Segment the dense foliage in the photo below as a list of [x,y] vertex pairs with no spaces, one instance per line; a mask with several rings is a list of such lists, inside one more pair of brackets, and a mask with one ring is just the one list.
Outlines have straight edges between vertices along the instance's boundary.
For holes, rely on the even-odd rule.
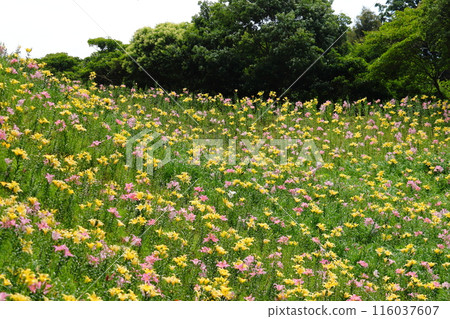
[[389,93],[395,96],[409,95],[421,92],[432,92],[443,98],[445,94],[442,87],[449,83],[450,62],[449,47],[449,32],[450,24],[449,19],[443,19],[450,16],[450,7],[443,7],[444,2],[440,2],[432,0],[423,0],[423,5],[415,9],[406,9],[402,12],[398,12],[392,22],[384,24],[378,31],[369,33],[361,44],[356,47],[354,54],[362,57],[368,62],[367,77],[383,83]]
[[379,5],[379,14],[364,8],[352,28],[348,16],[334,14],[329,0],[232,0],[222,0],[215,2],[200,2],[200,12],[189,22],[179,24],[163,23],[153,28],[145,27],[136,31],[129,45],[124,45],[116,40],[99,38],[89,40],[89,44],[97,47],[98,51],[82,61],[62,53],[48,55],[40,61],[47,62],[47,68],[56,74],[66,73],[69,78],[80,78],[87,81],[91,72],[95,72],[99,83],[137,85],[141,87],[163,87],[168,90],[179,90],[186,88],[196,92],[220,93],[231,96],[253,95],[260,91],[275,91],[300,99],[317,98],[321,100],[353,100],[365,97],[372,99],[421,94],[436,95],[442,98],[450,96],[450,21],[450,0],[436,0],[410,1],[388,0],[385,5]]
[[[123,86],[101,86],[91,80],[86,86],[53,76],[33,60],[14,55],[0,58],[0,300],[368,300],[448,300],[450,284],[450,235],[449,231],[450,205],[450,108],[448,102],[423,96],[371,103],[364,99],[351,103],[282,100],[275,106],[276,94],[234,100],[205,94],[171,93],[169,98],[161,89],[141,90]],[[223,144],[196,146],[197,139],[219,139]],[[161,142],[159,152],[149,153],[153,146]],[[170,162],[162,162],[167,153],[172,154]],[[138,139],[129,148],[133,136]]]

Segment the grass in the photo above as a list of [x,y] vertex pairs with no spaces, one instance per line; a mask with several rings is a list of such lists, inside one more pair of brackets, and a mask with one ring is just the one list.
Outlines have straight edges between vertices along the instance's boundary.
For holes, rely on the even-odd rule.
[[[450,116],[448,102],[425,96],[387,102],[362,100],[351,103],[330,103],[279,101],[274,93],[236,100],[215,96],[173,93],[169,99],[159,88],[140,92],[127,87],[103,87],[96,84],[94,76],[88,86],[56,78],[31,59],[5,55],[0,62],[0,300],[385,300],[448,300],[450,235],[448,231],[450,201],[449,124]],[[156,158],[151,162],[146,154],[153,142],[147,141],[142,152],[144,167],[140,171],[126,163],[126,142],[145,129],[160,134],[166,144],[155,152]],[[194,146],[198,139],[216,139],[222,141],[222,156],[206,146],[199,161],[195,161]],[[305,141],[312,141],[321,154],[321,163],[303,147]],[[290,141],[287,150],[287,163],[281,163],[279,141]],[[158,162],[170,152],[172,161],[158,168]],[[228,160],[236,140],[236,162]],[[296,162],[300,155],[307,159],[304,163]],[[154,165],[154,174],[149,174],[148,165]],[[133,156],[135,161],[140,155],[139,147]]]

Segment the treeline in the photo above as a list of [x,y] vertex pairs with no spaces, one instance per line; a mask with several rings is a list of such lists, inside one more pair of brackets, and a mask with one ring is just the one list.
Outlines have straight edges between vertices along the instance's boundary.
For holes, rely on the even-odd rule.
[[253,95],[260,91],[276,91],[280,94],[289,89],[289,96],[303,100],[313,98],[333,100],[367,98],[387,98],[426,94],[446,98],[450,97],[450,0],[388,0],[385,5],[378,5],[377,13],[364,8],[353,27],[349,28],[351,21],[347,16],[334,14],[330,0],[221,0],[217,2],[200,2],[200,12],[189,22],[179,24],[167,23],[159,24],[155,28],[145,27],[136,31],[129,45],[116,40],[101,38],[91,39],[87,42],[98,50],[83,60],[63,53],[49,54],[41,59],[53,73],[75,79],[88,80],[91,72],[96,72],[98,83],[135,85],[142,87],[162,86],[168,90],[179,90],[185,88],[195,92],[221,93],[228,95]]

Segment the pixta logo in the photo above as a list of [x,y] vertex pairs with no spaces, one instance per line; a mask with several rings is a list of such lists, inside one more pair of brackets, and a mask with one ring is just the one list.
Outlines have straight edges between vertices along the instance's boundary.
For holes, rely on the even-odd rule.
[[[300,144],[301,150],[295,153],[296,156],[293,162],[296,166],[303,166],[305,162],[309,162],[315,164],[317,168],[323,166],[324,161],[319,150],[313,140],[306,140],[302,142],[297,140],[274,139],[269,142],[263,138],[252,142],[246,139],[237,142],[236,140],[229,140],[225,149],[225,141],[222,139],[195,139],[193,142],[193,159],[190,164],[196,165],[200,165],[202,157],[206,162],[211,161],[225,161],[230,165],[236,165],[238,156],[238,151],[245,151],[247,155],[240,160],[240,163],[246,165],[251,161],[256,162],[264,161],[264,158],[261,158],[260,153],[263,147],[268,146],[274,146],[278,151],[279,160],[278,164],[283,165],[292,162],[292,155],[290,160],[288,155],[290,150],[296,149]],[[236,146],[239,145],[240,149]]]
[[[133,168],[134,158],[136,158],[135,169],[142,172],[146,171],[149,175],[153,175],[155,170],[162,167],[171,161],[171,149],[167,142],[160,138],[161,134],[154,132],[148,129],[146,129],[135,135],[128,140],[126,144],[126,165],[130,168]],[[160,149],[164,149],[165,155],[162,160],[155,157],[155,153]]]
[[[319,168],[324,164],[320,151],[315,144],[313,140],[307,140],[303,141],[297,140],[275,139],[269,140],[261,139],[251,141],[247,139],[239,140],[232,139],[228,140],[222,139],[194,139],[191,147],[187,145],[186,154],[190,159],[184,162],[193,165],[199,165],[206,164],[210,161],[221,162],[230,165],[247,165],[251,162],[256,163],[268,164],[267,160],[280,165],[292,164],[299,167],[308,163]],[[171,161],[171,149],[165,137],[158,133],[146,129],[135,135],[128,140],[126,144],[126,163],[129,168],[135,167],[136,170],[153,175],[156,169],[159,169]],[[276,150],[277,157],[269,159],[264,153],[269,147]],[[192,154],[191,158],[188,154]]]

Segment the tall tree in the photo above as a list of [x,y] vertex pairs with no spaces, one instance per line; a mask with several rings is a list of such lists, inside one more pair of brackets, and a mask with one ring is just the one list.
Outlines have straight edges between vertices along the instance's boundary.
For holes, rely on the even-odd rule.
[[[283,91],[289,87],[297,77],[302,73],[344,32],[349,21],[348,17],[335,15],[331,7],[331,2],[323,0],[311,0],[307,1],[293,0],[239,0],[229,1],[221,0],[215,3],[202,2],[200,13],[193,19],[196,33],[191,41],[194,45],[193,50],[197,67],[202,76],[201,82],[209,86],[209,90],[214,91],[229,92],[237,87],[245,94],[251,94],[261,90],[274,90]],[[325,71],[327,63],[323,59],[293,88],[311,96],[323,91],[325,79],[329,74]],[[337,47],[343,43],[344,39],[335,46]]]
[[111,84],[118,85],[123,83],[127,77],[127,73],[122,65],[125,58],[123,50],[128,46],[117,40],[99,37],[101,38],[88,39],[88,45],[97,49],[90,56],[84,59],[83,63],[83,67],[80,72],[83,79],[87,80],[91,72],[95,72],[97,76],[95,80],[99,83],[108,85]]
[[364,6],[361,12],[356,18],[356,22],[355,25],[352,29],[351,36],[351,40],[360,40],[364,37],[366,32],[375,31],[379,29],[382,23],[380,17],[376,13],[365,7]]
[[122,42],[121,41],[108,38],[98,37],[100,38],[93,38],[88,40],[88,44],[90,47],[94,47],[100,52],[108,52],[121,51],[124,46]]
[[369,63],[368,76],[384,83],[391,94],[397,97],[401,96],[428,93],[436,94],[442,97],[446,96],[442,86],[448,79],[448,73],[450,69],[450,60],[448,44],[449,36],[449,23],[447,18],[449,13],[448,0],[425,0],[415,9],[407,8],[403,11],[396,14],[392,21],[384,24],[379,31],[369,33],[361,45],[356,48],[357,53]]
[[62,75],[66,76],[71,79],[75,79],[79,77],[79,71],[81,67],[82,60],[80,58],[71,56],[66,53],[62,52],[60,53],[51,53],[38,60],[46,64],[46,68],[54,74],[58,76],[62,76]]
[[[136,31],[127,50],[128,53],[140,66],[130,59],[127,59],[124,65],[131,74],[134,81],[143,86],[154,86],[157,84],[150,78],[153,77],[161,85],[168,89],[180,89],[184,87],[189,87],[188,83],[188,79],[183,70],[185,69],[184,65],[189,57],[186,56],[185,41],[185,33],[193,26],[189,23],[182,23],[178,24],[170,23],[157,24],[156,28],[145,27]],[[148,74],[142,69],[146,70]]]
[[392,20],[394,16],[396,11],[402,11],[406,8],[416,8],[419,4],[421,0],[387,0],[385,4],[384,5],[379,3],[375,4],[378,8],[380,13],[380,17],[383,22],[390,21]]

